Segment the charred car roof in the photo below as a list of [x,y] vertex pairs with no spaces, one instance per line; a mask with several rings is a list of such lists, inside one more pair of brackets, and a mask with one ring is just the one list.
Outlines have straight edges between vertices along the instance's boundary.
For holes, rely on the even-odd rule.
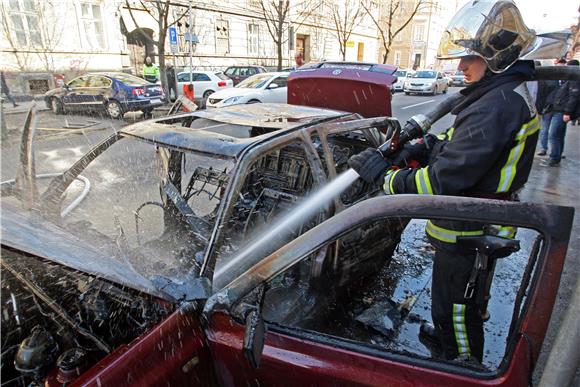
[[122,136],[138,138],[150,142],[181,149],[221,155],[229,157],[234,157],[251,144],[257,143],[277,135],[282,131],[289,131],[322,122],[348,116],[354,114],[339,111],[284,104],[260,103],[262,104],[238,105],[216,109],[203,110],[185,114],[203,120],[203,124],[195,125],[196,119],[191,127],[185,127],[178,124],[168,125],[166,121],[175,122],[176,118],[185,116],[174,116],[132,125],[121,131]]

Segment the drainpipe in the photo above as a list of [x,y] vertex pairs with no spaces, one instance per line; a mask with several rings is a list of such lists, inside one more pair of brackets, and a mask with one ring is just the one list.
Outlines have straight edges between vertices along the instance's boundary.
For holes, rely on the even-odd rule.
[[554,343],[551,350],[539,384],[540,387],[549,387],[556,386],[563,387],[570,386],[580,363],[580,330],[578,327],[578,316],[580,316],[580,281],[577,281],[575,291],[571,302],[568,306],[565,317],[561,325]]

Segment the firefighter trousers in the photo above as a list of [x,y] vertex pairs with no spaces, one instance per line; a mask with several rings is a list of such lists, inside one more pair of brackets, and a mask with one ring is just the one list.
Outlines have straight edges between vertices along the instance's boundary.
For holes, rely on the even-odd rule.
[[480,313],[481,306],[476,303],[477,297],[475,293],[471,299],[465,299],[465,288],[474,265],[475,253],[454,252],[436,246],[433,271],[432,288],[432,316],[434,325],[440,337],[444,354],[447,359],[454,359],[458,357],[473,357],[482,362],[484,339],[483,326],[483,320]]

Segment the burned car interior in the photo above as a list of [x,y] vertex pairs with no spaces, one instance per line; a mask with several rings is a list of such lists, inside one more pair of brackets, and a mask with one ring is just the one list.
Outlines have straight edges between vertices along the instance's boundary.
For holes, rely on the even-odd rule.
[[[41,383],[50,386],[82,379],[83,383],[112,377],[107,367],[120,359],[131,359],[134,372],[147,368],[136,353],[152,347],[151,362],[180,358],[162,377],[186,383],[193,377],[192,354],[205,351],[196,361],[211,370],[211,356],[220,356],[219,367],[234,363],[239,376],[268,382],[263,370],[273,364],[287,364],[270,349],[298,338],[304,351],[318,345],[371,357],[379,362],[387,359],[482,379],[496,377],[512,367],[512,359],[525,353],[518,332],[528,325],[528,310],[539,305],[534,292],[549,267],[553,276],[560,273],[567,241],[572,215],[560,206],[538,208],[461,198],[386,198],[360,179],[289,230],[270,239],[266,247],[236,261],[274,222],[291,214],[305,198],[348,169],[347,160],[352,154],[382,144],[388,117],[362,119],[359,115],[290,105],[259,104],[166,117],[131,126],[102,141],[66,171],[42,183],[34,179],[34,160],[28,152],[28,164],[11,184],[2,184],[2,386]],[[519,246],[492,264],[495,274],[484,309],[490,315],[485,327],[486,354],[481,365],[447,362],[418,338],[419,323],[430,320],[430,283],[433,252],[423,233],[426,219],[468,217],[517,226]],[[172,348],[155,341],[165,331]],[[235,344],[219,340],[242,332]],[[540,344],[544,333],[529,336]],[[216,368],[217,380],[229,374]],[[261,331],[263,341],[251,338]],[[547,298],[556,296],[552,287]]]

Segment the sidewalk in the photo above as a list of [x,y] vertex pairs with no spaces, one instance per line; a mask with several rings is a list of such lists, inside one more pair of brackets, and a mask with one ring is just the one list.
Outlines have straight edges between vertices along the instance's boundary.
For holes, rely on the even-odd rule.
[[[565,314],[577,281],[580,275],[580,202],[578,198],[580,190],[580,125],[569,125],[567,129],[566,142],[564,153],[566,158],[562,160],[559,167],[548,167],[540,166],[540,161],[546,158],[536,156],[529,180],[525,186],[520,196],[521,201],[561,205],[575,207],[574,223],[565,264],[560,283],[559,291],[542,351],[538,360],[534,376],[534,385],[539,381],[549,353]],[[580,385],[580,370],[577,370],[575,381],[572,385]]]
[[37,111],[43,111],[50,110],[46,105],[43,100],[32,100],[30,101],[17,102],[18,106],[14,107],[9,101],[4,101],[3,107],[4,113],[8,115],[13,114],[21,114],[26,113],[35,103],[36,105]]

